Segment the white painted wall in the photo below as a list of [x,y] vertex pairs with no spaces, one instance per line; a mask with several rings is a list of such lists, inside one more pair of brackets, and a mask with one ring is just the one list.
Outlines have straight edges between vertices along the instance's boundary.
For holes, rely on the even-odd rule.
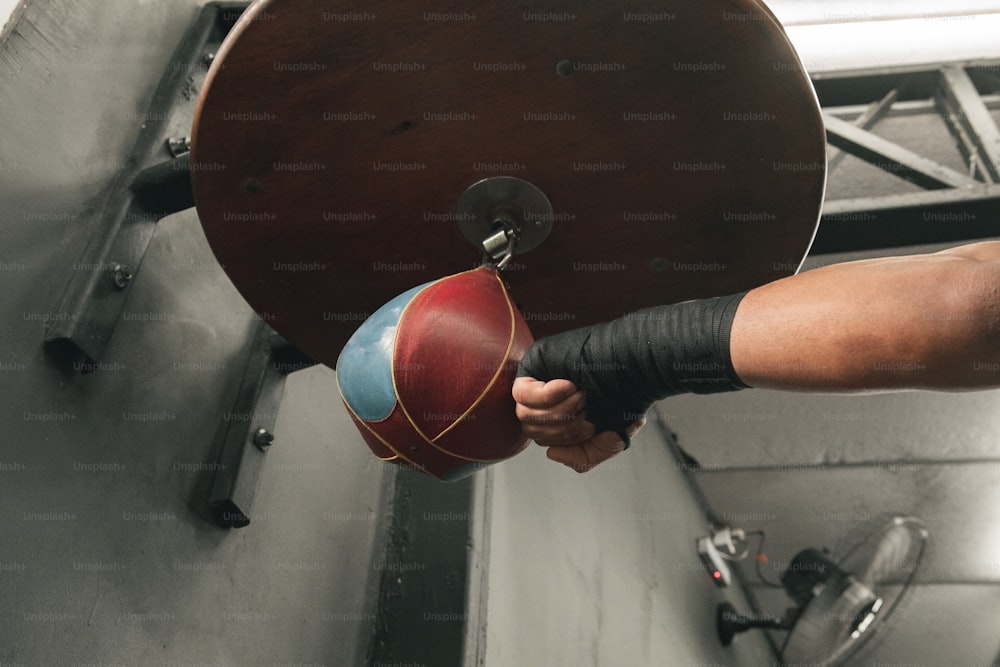
[[787,32],[807,70],[813,75],[828,71],[923,65],[931,63],[1000,59],[1000,13],[963,15],[931,16],[904,19],[788,26]]
[[932,16],[995,13],[1000,12],[1000,2],[996,0],[763,0],[786,26],[893,19],[920,18]]
[[7,24],[16,9],[22,4],[22,0],[0,0],[0,35],[3,34]]
[[817,0],[764,0],[784,26],[807,71],[814,75],[830,71],[883,67],[916,66],[930,63],[1000,59],[1000,0]]
[[485,667],[565,666],[708,667],[713,665],[750,666],[771,665],[774,659],[762,634],[748,635],[729,648],[721,646],[716,633],[715,614],[718,603],[728,600],[744,613],[751,610],[740,587],[717,588],[697,557],[695,542],[707,532],[708,518],[654,424],[637,436],[630,451],[582,476],[546,459],[541,447],[532,445],[516,458],[495,467],[490,522]]

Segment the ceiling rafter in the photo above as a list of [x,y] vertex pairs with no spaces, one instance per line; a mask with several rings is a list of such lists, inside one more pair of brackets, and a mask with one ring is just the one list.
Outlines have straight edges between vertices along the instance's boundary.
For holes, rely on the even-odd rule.
[[[917,68],[874,68],[868,71],[826,72],[814,79],[823,109],[829,147],[828,172],[831,183],[844,176],[844,158],[849,154],[922,188],[919,192],[878,196],[862,196],[826,201],[813,254],[968,240],[1000,236],[1000,130],[992,115],[1000,88],[1000,62],[984,62],[944,63]],[[965,174],[942,163],[942,156],[921,154],[876,134],[879,122],[904,112],[944,122],[967,166]]]

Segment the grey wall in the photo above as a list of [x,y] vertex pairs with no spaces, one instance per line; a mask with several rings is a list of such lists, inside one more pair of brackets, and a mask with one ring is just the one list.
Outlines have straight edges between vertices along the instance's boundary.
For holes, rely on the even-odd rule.
[[494,469],[490,536],[485,667],[515,667],[525,665],[607,666],[616,665],[678,665],[701,667],[724,665],[771,665],[773,653],[761,634],[726,649],[719,645],[715,627],[716,604],[728,600],[744,611],[748,604],[738,587],[719,589],[705,571],[695,551],[695,540],[708,532],[707,508],[698,502],[679,463],[654,426],[645,428],[627,451],[583,476],[546,458],[537,446]]
[[181,35],[197,14],[195,2],[138,2],[60,1],[33,2],[0,51],[0,202],[0,473],[0,662],[4,665],[192,665],[359,664],[364,658],[373,617],[369,584],[380,574],[377,538],[388,474],[376,465],[339,404],[332,371],[318,367],[290,377],[250,528],[235,532],[215,528],[192,509],[216,431],[228,411],[241,373],[252,314],[215,262],[192,210],[161,221],[100,371],[84,376],[58,371],[42,352],[43,318],[55,311],[81,252],[94,231],[78,218],[88,198],[118,170],[137,133],[153,89]]

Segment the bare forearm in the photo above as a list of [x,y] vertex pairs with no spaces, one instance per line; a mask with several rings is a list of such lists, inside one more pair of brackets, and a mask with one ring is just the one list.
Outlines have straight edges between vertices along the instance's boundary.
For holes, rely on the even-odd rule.
[[987,242],[927,255],[868,260],[834,265],[799,274],[752,290],[742,301],[734,319],[731,337],[732,360],[737,373],[749,386],[792,390],[847,391],[913,388],[953,390],[1000,386],[1000,242]]

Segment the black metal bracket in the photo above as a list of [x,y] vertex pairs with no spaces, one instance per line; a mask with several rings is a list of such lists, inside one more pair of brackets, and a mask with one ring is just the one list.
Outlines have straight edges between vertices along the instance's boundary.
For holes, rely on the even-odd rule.
[[192,124],[198,91],[216,50],[248,3],[242,2],[223,2],[206,5],[177,48],[153,96],[147,112],[141,116],[143,127],[129,156],[122,164],[119,174],[91,202],[81,217],[86,225],[97,230],[74,269],[56,315],[50,319],[44,337],[46,349],[57,362],[84,373],[93,370],[102,357],[121,316],[129,291],[159,220],[194,205],[190,179],[189,140],[183,135]]
[[224,417],[224,427],[220,430],[217,443],[213,449],[218,455],[212,468],[213,474],[208,501],[209,509],[214,519],[223,527],[238,528],[247,526],[251,522],[253,502],[269,449],[275,442],[274,428],[287,377],[290,373],[310,367],[318,363],[299,352],[263,322],[259,321],[251,344],[243,377],[232,408]]
[[[220,45],[249,2],[215,2],[205,6],[176,49],[143,117],[143,128],[120,172],[83,212],[84,223],[97,230],[74,269],[56,316],[50,319],[44,338],[46,350],[58,363],[85,374],[98,366],[112,337],[158,222],[167,216],[194,206],[191,178],[190,141],[185,134],[192,124],[199,90]],[[212,451],[215,458],[207,505],[214,519],[225,527],[243,527],[250,523],[250,512],[268,449],[274,440],[274,426],[288,373],[316,364],[293,348],[260,319],[254,332],[242,380],[231,410],[224,415]]]
[[717,605],[716,620],[716,628],[722,646],[730,646],[737,634],[756,628],[789,631],[794,625],[800,615],[800,611],[797,607],[788,609],[784,617],[779,619],[767,617],[749,617],[738,614],[734,606],[726,601]]

